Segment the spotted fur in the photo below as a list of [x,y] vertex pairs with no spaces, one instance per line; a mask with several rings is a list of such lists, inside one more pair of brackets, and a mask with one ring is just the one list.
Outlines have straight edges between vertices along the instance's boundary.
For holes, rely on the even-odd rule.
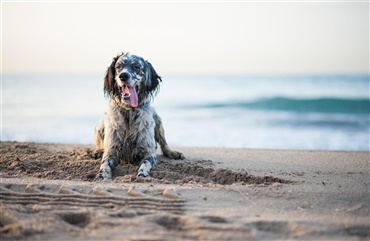
[[[139,165],[138,176],[146,177],[150,175],[150,171],[156,164],[156,149],[158,142],[165,156],[174,159],[185,159],[182,153],[171,150],[167,144],[161,119],[152,106],[150,105],[151,101],[158,91],[161,78],[156,72],[151,64],[142,58],[128,53],[123,53],[114,58],[106,73],[104,80],[104,90],[105,94],[109,99],[109,107],[107,112],[103,118],[95,128],[95,141],[97,148],[104,150],[101,167],[95,178],[108,179],[112,179],[112,171],[121,161],[134,164]],[[135,88],[138,98],[138,103],[137,107],[133,107],[127,99],[123,97],[123,87],[127,85],[130,89]]]

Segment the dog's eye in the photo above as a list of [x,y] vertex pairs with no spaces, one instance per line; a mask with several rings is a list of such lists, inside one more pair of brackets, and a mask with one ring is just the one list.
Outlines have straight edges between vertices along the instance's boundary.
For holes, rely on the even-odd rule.
[[117,64],[116,67],[118,69],[122,68],[122,64]]
[[142,68],[138,65],[135,64],[132,66],[134,70],[139,70]]

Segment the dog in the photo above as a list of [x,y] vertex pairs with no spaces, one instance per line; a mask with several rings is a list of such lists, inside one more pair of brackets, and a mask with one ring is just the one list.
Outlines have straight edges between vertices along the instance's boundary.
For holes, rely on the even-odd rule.
[[104,79],[104,91],[105,95],[109,100],[109,107],[107,112],[103,118],[95,128],[95,143],[98,149],[102,149],[103,153],[102,162],[98,173],[96,179],[112,179],[112,171],[121,161],[139,166],[137,176],[142,177],[146,177],[150,176],[151,169],[156,165],[157,160],[156,156],[157,142],[160,146],[164,156],[173,159],[184,159],[184,155],[179,152],[171,150],[166,142],[165,135],[161,119],[155,110],[151,105],[151,101],[158,92],[162,79],[157,73],[151,64],[139,56],[133,55],[129,53],[122,53],[115,57],[106,72]]

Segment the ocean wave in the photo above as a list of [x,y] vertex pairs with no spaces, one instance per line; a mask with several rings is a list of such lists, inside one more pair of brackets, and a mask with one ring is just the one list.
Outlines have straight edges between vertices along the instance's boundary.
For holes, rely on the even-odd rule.
[[370,99],[354,99],[332,98],[301,99],[290,98],[284,97],[275,97],[273,98],[264,98],[253,101],[238,102],[230,103],[212,103],[196,107],[205,108],[236,108],[258,110],[263,110],[299,112],[327,113],[355,114],[370,114]]

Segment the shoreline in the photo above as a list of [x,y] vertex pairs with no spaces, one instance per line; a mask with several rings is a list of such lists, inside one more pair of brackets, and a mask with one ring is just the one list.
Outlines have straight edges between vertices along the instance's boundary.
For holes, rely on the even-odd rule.
[[43,143],[1,142],[0,201],[1,205],[0,230],[2,240],[17,240],[104,239],[108,240],[129,239],[161,239],[262,240],[297,239],[366,240],[370,237],[369,210],[369,152],[357,151],[268,150],[237,148],[211,148],[181,147],[172,149],[183,152],[187,160],[175,161],[159,155],[159,163],[153,170],[153,178],[135,178],[136,167],[128,164],[120,164],[114,172],[112,181],[92,181],[100,162],[99,154],[93,151],[94,145],[78,145]]

